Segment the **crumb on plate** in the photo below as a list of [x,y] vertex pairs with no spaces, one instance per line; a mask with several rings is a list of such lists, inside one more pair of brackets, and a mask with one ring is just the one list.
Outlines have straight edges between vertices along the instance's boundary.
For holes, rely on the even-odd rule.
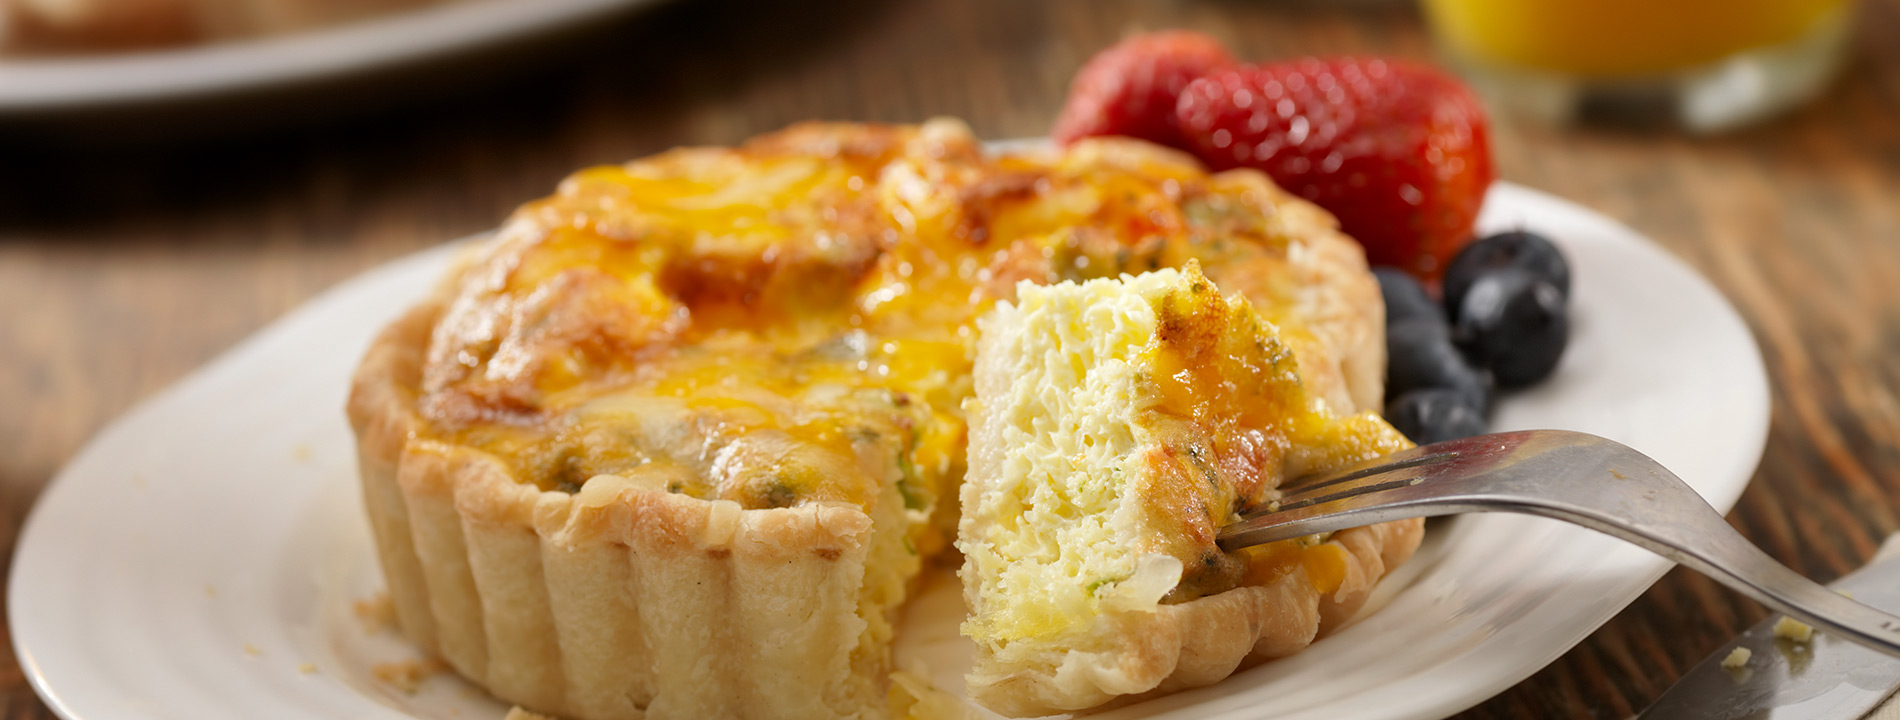
[[368,598],[357,600],[353,605],[353,610],[368,634],[375,635],[394,629],[397,625],[394,606],[388,594],[384,592]]
[[1784,615],[1776,623],[1773,628],[1773,633],[1775,637],[1798,643],[1805,643],[1811,640],[1814,633],[1813,628],[1807,624]]
[[438,659],[426,659],[377,664],[371,667],[372,674],[379,680],[407,694],[414,694],[428,678],[447,669],[446,665]]

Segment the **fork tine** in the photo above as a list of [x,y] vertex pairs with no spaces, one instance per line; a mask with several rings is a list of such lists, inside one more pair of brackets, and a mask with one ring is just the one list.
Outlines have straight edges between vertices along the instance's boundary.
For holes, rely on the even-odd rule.
[[[1403,471],[1437,464],[1458,459],[1460,455],[1456,449],[1449,449],[1394,461],[1384,458],[1330,474],[1311,476],[1298,480],[1296,485],[1282,493],[1278,507],[1282,509],[1324,501],[1335,496],[1361,494],[1392,483],[1392,476]],[[1328,491],[1323,495],[1317,495],[1321,491]],[[1407,476],[1417,477],[1414,473]]]
[[1324,494],[1302,493],[1291,499],[1285,498],[1269,507],[1273,512],[1284,512],[1338,501],[1406,486],[1415,485],[1425,480],[1424,476],[1409,474],[1395,478],[1392,473],[1384,472],[1369,473],[1359,482],[1344,485]]
[[1292,489],[1262,509],[1247,514],[1219,529],[1216,542],[1226,550],[1377,522],[1386,519],[1462,512],[1467,507],[1447,498],[1423,505],[1416,502],[1429,494],[1441,496],[1477,472],[1519,449],[1524,442],[1540,436],[1532,433],[1504,433],[1450,441],[1402,451],[1372,461],[1297,480]]
[[1445,493],[1423,474],[1406,477],[1387,478],[1379,482],[1362,484],[1348,490],[1300,500],[1292,504],[1253,513],[1223,527],[1217,532],[1217,543],[1223,550],[1231,550],[1320,533],[1331,532],[1392,520],[1498,509],[1466,502],[1456,493]]

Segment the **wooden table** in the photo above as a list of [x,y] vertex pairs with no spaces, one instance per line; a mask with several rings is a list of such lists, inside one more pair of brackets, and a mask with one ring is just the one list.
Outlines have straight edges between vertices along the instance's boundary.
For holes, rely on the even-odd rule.
[[[569,170],[691,143],[724,144],[808,117],[911,122],[935,115],[962,116],[985,138],[1043,134],[1075,69],[1091,53],[1129,30],[1187,26],[1217,34],[1247,57],[1364,52],[1431,57],[1417,12],[1408,2],[1181,2],[953,0],[884,3],[856,0],[825,8],[750,0],[691,0],[616,25],[556,67],[349,119],[228,139],[100,149],[0,138],[0,557],[9,557],[20,525],[42,486],[104,423],[325,287],[390,258],[493,226],[518,203],[544,194]],[[1900,525],[1900,152],[1900,0],[1879,0],[1862,6],[1854,64],[1819,102],[1766,126],[1715,139],[1623,131],[1562,131],[1499,119],[1494,136],[1502,177],[1566,196],[1643,231],[1703,271],[1738,305],[1760,342],[1773,378],[1775,408],[1765,460],[1731,522],[1778,559],[1813,577],[1831,580],[1871,556],[1879,540]],[[1765,615],[1760,607],[1680,569],[1556,663],[1461,718],[1627,717],[1723,640]],[[10,654],[0,654],[0,718],[48,718]]]

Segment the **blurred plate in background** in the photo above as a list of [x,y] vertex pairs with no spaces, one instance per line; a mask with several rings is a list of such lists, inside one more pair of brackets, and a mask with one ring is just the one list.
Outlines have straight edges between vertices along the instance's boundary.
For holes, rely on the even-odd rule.
[[640,6],[655,4],[656,0],[465,0],[292,34],[163,50],[45,58],[31,57],[0,59],[0,116],[63,113],[211,98],[238,93],[342,79],[372,71],[419,64],[585,25]]

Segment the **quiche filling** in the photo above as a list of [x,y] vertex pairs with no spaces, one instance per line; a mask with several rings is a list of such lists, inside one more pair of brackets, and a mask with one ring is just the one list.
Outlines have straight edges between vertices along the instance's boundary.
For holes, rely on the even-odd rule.
[[1372,412],[1340,416],[1306,390],[1289,349],[1242,297],[1225,298],[1191,261],[1184,270],[1020,289],[1017,301],[983,318],[976,411],[988,417],[987,457],[966,485],[959,547],[966,555],[965,585],[972,614],[963,631],[979,644],[978,676],[999,667],[1033,664],[1035,655],[1097,650],[1118,640],[1102,616],[1191,601],[1302,568],[1321,594],[1339,586],[1343,551],[1318,537],[1225,553],[1215,543],[1219,527],[1275,499],[1282,479],[1379,456],[1410,444]]
[[[431,341],[421,389],[422,413],[438,438],[491,452],[540,489],[573,491],[603,474],[649,478],[672,492],[764,509],[828,500],[870,507],[883,486],[896,485],[908,511],[930,514],[962,473],[975,318],[997,301],[1012,299],[1017,281],[1046,283],[1170,267],[1198,257],[1211,274],[1252,290],[1267,310],[1293,290],[1280,271],[1287,245],[1256,182],[1202,173],[1189,161],[1162,154],[1137,167],[1094,162],[1086,154],[986,156],[966,135],[941,127],[840,129],[812,124],[735,149],[684,149],[620,166],[584,170],[566,181],[555,196],[529,205],[453,279],[455,294]],[[940,530],[911,538],[920,553],[944,546]]]

